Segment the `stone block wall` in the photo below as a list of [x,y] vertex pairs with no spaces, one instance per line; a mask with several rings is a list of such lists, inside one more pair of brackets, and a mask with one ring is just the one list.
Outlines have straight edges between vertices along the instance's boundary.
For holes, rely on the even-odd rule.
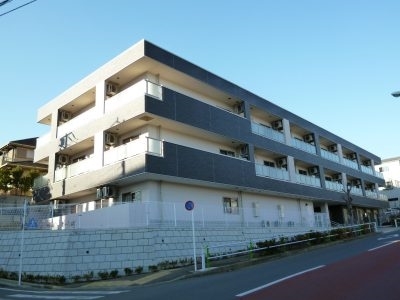
[[[35,275],[64,275],[67,279],[77,275],[82,276],[92,271],[96,278],[98,271],[107,271],[118,270],[120,274],[124,274],[124,268],[134,269],[141,265],[146,272],[149,266],[170,261],[190,261],[193,257],[193,233],[192,228],[171,227],[165,228],[147,227],[145,228],[109,229],[93,230],[60,230],[56,231],[42,230],[6,231],[1,232],[0,239],[0,268],[12,272],[18,272],[20,264],[21,242],[23,236],[22,257],[22,272]],[[200,259],[203,247],[209,246],[211,251],[218,252],[232,251],[246,249],[249,241],[255,242],[271,238],[278,235],[267,228],[241,228],[195,228],[196,256]],[[213,247],[219,245],[227,245],[224,247]]]

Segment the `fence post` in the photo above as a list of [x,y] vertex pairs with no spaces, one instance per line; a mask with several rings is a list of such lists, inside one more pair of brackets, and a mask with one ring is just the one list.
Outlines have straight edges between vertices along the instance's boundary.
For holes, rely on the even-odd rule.
[[19,287],[21,285],[22,277],[22,264],[23,256],[24,238],[24,234],[26,215],[27,206],[27,202],[25,199],[23,209],[22,223],[21,238],[20,253],[19,270],[18,283]]
[[253,257],[253,252],[254,246],[252,242],[253,241],[250,241],[249,248],[250,252],[249,250],[249,256],[251,260]]

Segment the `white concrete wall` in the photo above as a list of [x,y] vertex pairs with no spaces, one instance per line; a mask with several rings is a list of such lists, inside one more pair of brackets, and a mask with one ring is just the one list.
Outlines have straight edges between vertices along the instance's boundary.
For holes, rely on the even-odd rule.
[[[183,228],[140,228],[97,230],[69,230],[53,231],[25,230],[24,235],[24,245],[22,255],[22,272],[29,274],[54,275],[64,275],[68,280],[77,275],[82,276],[93,270],[95,277],[99,271],[111,271],[117,269],[120,274],[124,274],[124,268],[128,267],[134,270],[138,266],[143,266],[145,271],[151,265],[156,265],[161,262],[176,260],[190,260],[193,256],[192,230],[191,225]],[[236,246],[229,246],[233,251],[247,248],[246,243],[261,241],[284,235],[288,232],[288,228],[280,228],[273,231],[269,228],[217,228],[207,229],[196,226],[195,230],[196,244],[196,251],[199,261],[201,256],[201,251],[208,245],[211,249],[215,246],[231,243],[246,242]],[[0,241],[0,265],[5,271],[18,272],[20,262],[21,232],[8,232],[3,232]],[[219,252],[223,249],[218,247]]]

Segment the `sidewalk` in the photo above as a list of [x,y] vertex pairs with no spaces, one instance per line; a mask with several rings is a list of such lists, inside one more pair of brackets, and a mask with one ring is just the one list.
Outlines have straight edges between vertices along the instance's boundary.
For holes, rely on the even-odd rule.
[[[84,288],[91,289],[111,287],[122,287],[151,284],[174,281],[196,276],[202,276],[214,273],[229,271],[265,261],[269,259],[274,259],[274,257],[264,257],[250,260],[245,256],[225,259],[220,263],[214,262],[212,267],[202,271],[200,264],[196,273],[194,269],[193,265],[172,269],[162,270],[155,272],[150,272],[125,276],[115,279],[101,280],[86,282],[73,283],[62,286],[56,286],[23,282],[21,286],[24,287],[43,289],[63,289]],[[400,227],[384,226],[380,227],[379,226],[376,234],[388,234],[394,232],[400,231]],[[0,279],[0,286],[14,287],[18,287],[18,281],[14,281],[5,279]]]

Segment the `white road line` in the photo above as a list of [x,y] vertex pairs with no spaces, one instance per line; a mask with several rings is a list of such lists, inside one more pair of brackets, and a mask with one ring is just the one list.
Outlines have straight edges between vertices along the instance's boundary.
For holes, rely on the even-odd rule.
[[105,297],[103,296],[81,296],[77,295],[75,296],[71,296],[65,295],[67,296],[59,295],[42,295],[22,294],[12,294],[14,295],[9,295],[9,297],[27,299],[41,299],[60,300],[90,300],[97,299]]
[[35,294],[79,294],[88,295],[95,294],[110,295],[123,293],[128,291],[121,290],[117,291],[97,290],[84,291],[86,290],[78,291],[61,290],[55,291],[44,291],[26,290],[7,288],[0,288],[0,290],[16,292],[22,293],[20,292]]
[[391,244],[399,242],[400,240],[397,240],[389,242],[387,244],[373,248],[372,248],[367,251],[374,251],[381,248],[391,245]]
[[318,267],[308,269],[291,275],[277,280],[269,283],[265,285],[258,287],[248,291],[246,291],[235,296],[238,297],[242,297],[253,293],[257,291],[261,290],[265,288],[273,285],[288,279],[301,275],[305,273],[310,272],[317,269],[324,267],[326,265],[322,265],[320,266],[316,266]]

